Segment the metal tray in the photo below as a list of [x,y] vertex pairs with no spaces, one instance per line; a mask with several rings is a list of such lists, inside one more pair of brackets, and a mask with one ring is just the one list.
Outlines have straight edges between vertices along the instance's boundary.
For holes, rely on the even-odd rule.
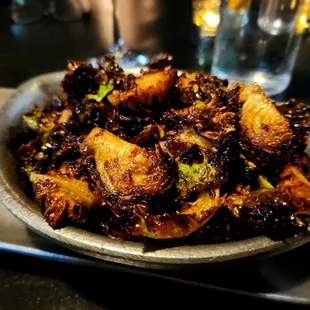
[[[19,124],[21,115],[36,105],[43,105],[54,95],[60,91],[60,83],[65,73],[62,71],[38,76],[29,80],[16,89],[12,95],[2,106],[0,112],[0,191],[1,199],[5,206],[35,232],[68,248],[84,254],[108,261],[134,266],[161,269],[197,267],[202,264],[226,261],[247,257],[264,253],[278,253],[290,250],[308,242],[310,238],[309,233],[282,241],[273,241],[266,237],[262,236],[241,241],[212,245],[182,246],[166,248],[157,247],[150,249],[143,244],[126,241],[115,240],[73,227],[68,227],[58,230],[53,230],[45,221],[37,205],[25,195],[18,183],[14,170],[14,160],[5,145],[15,127]],[[128,68],[128,72],[135,74],[139,72],[140,68]]]

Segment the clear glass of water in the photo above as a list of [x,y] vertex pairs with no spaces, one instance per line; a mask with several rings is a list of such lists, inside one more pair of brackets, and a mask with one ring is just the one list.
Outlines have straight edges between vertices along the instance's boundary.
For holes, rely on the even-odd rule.
[[[212,63],[211,74],[226,79],[230,82],[239,81],[248,84],[255,82],[259,83],[268,96],[279,94],[287,88],[291,80],[292,72],[294,68],[299,47],[303,31],[306,27],[304,21],[307,10],[308,0],[224,0],[221,5],[221,19],[216,38],[213,58]],[[240,5],[233,6],[234,2]],[[247,4],[242,6],[242,2]]]

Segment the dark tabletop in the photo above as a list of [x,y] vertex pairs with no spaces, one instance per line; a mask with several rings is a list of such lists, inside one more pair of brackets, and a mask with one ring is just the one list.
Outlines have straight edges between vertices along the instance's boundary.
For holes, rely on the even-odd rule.
[[[218,291],[195,285],[183,284],[115,270],[110,268],[100,269],[93,267],[85,267],[50,261],[10,253],[0,252],[0,309],[110,309],[126,307],[144,308],[166,308],[170,306],[184,308],[188,306],[195,308],[202,305],[207,308],[210,304],[233,303],[246,303],[265,304],[267,301],[225,291]],[[0,3],[0,87],[15,87],[27,79],[38,74],[65,69],[67,59],[83,59],[104,54],[112,41],[111,12],[108,0],[93,1],[94,5],[92,14],[83,20],[72,22],[60,22],[49,16],[36,23],[24,26],[15,24],[10,21],[9,8],[5,0]],[[137,16],[133,19],[128,18],[130,9],[122,7],[125,25],[121,25],[121,30],[130,47],[140,49],[152,54],[162,51],[170,53],[174,56],[174,65],[179,68],[189,69],[197,66],[196,57],[198,32],[192,23],[191,2],[186,0],[150,0],[147,7],[139,7],[143,1],[123,0],[123,4],[127,2],[136,7]],[[304,36],[290,87],[277,98],[283,101],[291,96],[310,103],[309,79],[310,75],[310,34]],[[239,265],[241,274],[248,272]],[[132,35],[132,31],[137,31],[137,36]],[[150,19],[153,23],[146,23]],[[145,18],[150,13],[150,18]],[[269,299],[268,303],[273,304]]]

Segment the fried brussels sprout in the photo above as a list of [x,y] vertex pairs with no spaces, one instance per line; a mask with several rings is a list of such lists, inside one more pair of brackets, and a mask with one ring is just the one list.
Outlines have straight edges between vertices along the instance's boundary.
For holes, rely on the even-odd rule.
[[136,145],[125,141],[105,130],[95,127],[86,139],[86,143],[90,150],[94,152],[96,164],[96,168],[100,175],[102,181],[111,195],[116,195],[120,198],[125,199],[133,198],[148,195],[158,195],[168,190],[172,182],[172,178],[167,167],[155,151],[143,149]]
[[203,190],[196,201],[185,203],[179,213],[165,213],[161,215],[152,215],[148,214],[144,215],[137,214],[137,223],[133,230],[132,234],[136,236],[142,236],[155,239],[162,239],[181,238],[189,235],[194,232],[208,222],[213,216],[220,206],[219,191],[218,189],[208,192]]
[[260,229],[272,232],[281,230],[290,232],[299,226],[294,215],[295,211],[297,210],[290,196],[286,195],[283,191],[275,189],[267,189],[250,191],[249,187],[245,188],[238,188],[237,191],[226,199],[225,204],[232,212],[234,216],[249,227]]
[[196,99],[197,101],[196,92],[197,94],[199,90],[199,86],[198,83],[195,78],[197,74],[193,73],[184,73],[178,77],[177,84],[177,86],[180,91],[182,101],[186,104],[192,104]]
[[165,98],[168,94],[170,89],[175,83],[177,75],[176,70],[166,70],[164,71],[146,73],[135,80],[136,86],[135,88],[123,92],[119,91],[113,91],[112,94],[108,95],[108,99],[114,107],[118,107],[121,103],[124,107],[137,112],[143,112],[155,109],[157,104],[163,102]]
[[191,105],[197,100],[204,100],[208,99],[210,95],[219,94],[226,90],[227,82],[228,81],[219,79],[216,77],[205,74],[201,72],[197,73],[198,72],[186,72],[181,74],[178,79],[176,84],[178,89],[180,93],[180,98],[183,103],[187,105]]
[[34,188],[36,201],[41,204],[43,214],[46,220],[51,227],[56,228],[62,226],[63,222],[67,219],[73,223],[84,223],[88,212],[92,209],[100,208],[105,204],[100,193],[95,191],[90,190],[87,182],[63,175],[49,173],[44,175],[43,174],[31,173],[30,178]]
[[28,175],[33,171],[46,172],[50,163],[53,153],[56,148],[54,141],[59,133],[64,133],[63,128],[64,124],[72,117],[72,113],[70,109],[65,108],[59,112],[52,109],[35,108],[31,113],[27,113],[23,117],[22,123],[27,137],[32,139],[19,143],[16,152],[20,161],[22,161],[23,165],[20,170],[23,174]]
[[65,109],[61,111],[46,111],[42,108],[36,107],[33,111],[24,115],[23,116],[22,124],[25,130],[31,130],[46,136],[49,135],[54,128],[68,121],[72,117],[72,113],[70,109]]
[[306,213],[310,215],[310,182],[308,178],[296,167],[292,165],[290,165],[281,172],[280,176],[282,180],[278,184],[277,188],[283,190],[288,191],[290,195],[295,203],[299,208],[301,213]]
[[71,61],[68,64],[68,70],[61,84],[64,91],[68,94],[78,98],[83,99],[85,95],[90,94],[94,94],[98,91],[99,85],[108,77],[104,75],[103,71],[101,75],[96,68],[94,68],[89,64],[85,62]]
[[213,181],[216,179],[216,169],[210,164],[205,156],[203,162],[199,163],[184,164],[180,160],[176,160],[177,165],[178,169],[178,180],[176,184],[177,189],[180,191],[180,195],[181,199],[185,199],[190,193],[200,191],[205,188]]
[[189,126],[174,132],[168,132],[167,136],[168,139],[160,142],[161,149],[171,157],[175,161],[177,169],[178,177],[176,182],[176,186],[179,191],[181,199],[185,200],[191,193],[200,191],[209,186],[211,182],[216,180],[217,172],[218,172],[214,164],[211,164],[208,158],[207,150],[211,149],[212,145],[208,140],[197,134],[191,126]]
[[193,126],[185,126],[181,129],[176,130],[172,131],[169,131],[166,135],[164,140],[159,143],[163,151],[167,153],[174,159],[178,157],[189,148],[194,145],[204,149],[205,150],[211,149],[212,143],[207,139],[201,136],[194,130]]
[[43,108],[36,107],[31,113],[28,113],[24,115],[23,116],[22,124],[25,129],[25,130],[29,130],[29,129],[33,131],[38,132],[40,128],[40,120],[42,116],[43,112]]
[[293,136],[292,131],[288,122],[279,112],[274,105],[258,85],[254,83],[254,84],[248,86],[240,84],[239,99],[241,104],[240,119],[240,125],[241,127],[243,140],[245,144],[244,148],[249,147],[268,155],[275,157],[283,156],[290,148]]
[[98,102],[102,101],[103,97],[104,99],[108,93],[113,90],[114,86],[113,82],[111,79],[110,81],[100,84],[98,91],[96,94],[88,94],[85,96],[85,100],[89,101],[90,100],[94,100]]
[[225,138],[230,133],[236,130],[237,118],[236,112],[229,111],[228,107],[223,105],[223,103],[215,93],[211,93],[207,99],[203,100],[196,100],[188,107],[181,109],[170,109],[163,114],[162,121],[168,128],[176,128],[191,125],[195,128],[200,135],[210,140],[217,140]]
[[277,108],[282,115],[289,121],[291,128],[294,134],[293,137],[293,141],[292,145],[294,149],[294,153],[300,154],[304,151],[307,146],[307,139],[309,138],[310,130],[310,105],[305,103],[299,102],[294,99],[292,99],[287,102],[276,106]]

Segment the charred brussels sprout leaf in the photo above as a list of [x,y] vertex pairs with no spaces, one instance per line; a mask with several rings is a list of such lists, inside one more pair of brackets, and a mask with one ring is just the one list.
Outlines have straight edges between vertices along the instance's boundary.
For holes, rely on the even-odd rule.
[[92,67],[91,65],[85,62],[69,61],[68,66],[68,70],[61,84],[64,91],[70,95],[76,97],[80,99],[84,98],[85,95],[91,93],[96,93],[100,84],[105,80],[104,72]]
[[290,232],[299,226],[294,215],[296,208],[291,199],[290,196],[279,190],[273,189],[258,190],[250,191],[248,187],[243,189],[239,189],[233,194],[227,198],[225,203],[232,212],[234,216],[249,227],[257,229],[268,230],[266,231],[274,232],[274,231],[283,233]]
[[137,211],[137,223],[133,231],[133,235],[146,237],[156,239],[162,239],[181,238],[189,235],[201,227],[211,219],[220,206],[219,191],[217,188],[216,190],[208,192],[201,192],[196,201],[185,203],[180,212],[176,213],[165,213],[161,215],[141,215]]
[[43,214],[50,226],[54,228],[61,226],[63,221],[67,218],[74,223],[81,223],[85,222],[88,211],[93,208],[98,208],[104,204],[101,195],[97,192],[92,192],[89,188],[87,182],[63,175],[55,174],[42,174],[30,173],[30,181],[32,182],[36,200],[42,205]]
[[108,100],[117,108],[121,103],[125,108],[138,112],[147,112],[155,108],[157,104],[163,102],[168,94],[170,89],[174,84],[176,80],[177,75],[176,71],[172,70],[166,70],[153,73],[153,72],[145,74],[135,80],[136,87],[127,91],[122,92],[118,91],[114,91],[108,96]]
[[23,115],[22,123],[23,127],[27,130],[28,129],[38,132],[40,128],[40,120],[43,113],[43,108],[36,107],[32,112],[27,114]]
[[289,192],[296,205],[299,209],[298,213],[304,213],[310,215],[310,182],[308,178],[296,167],[292,165],[290,165],[284,169],[281,174],[281,180],[277,187],[278,189],[285,190]]
[[208,162],[207,158],[205,156],[202,163],[193,163],[189,165],[185,164],[178,160],[176,160],[177,165],[178,169],[178,180],[176,185],[180,192],[181,199],[185,199],[192,192],[199,191],[207,187],[210,182],[215,180],[216,175],[216,171]]
[[293,141],[293,148],[298,152],[303,152],[307,145],[307,139],[310,133],[310,105],[300,102],[296,101],[296,99],[292,99],[287,102],[276,106],[280,112],[289,122],[291,126],[292,130],[294,134]]
[[274,188],[272,184],[270,183],[266,177],[259,175],[258,178],[258,183],[260,188],[265,189],[272,189]]
[[177,134],[173,136],[173,140],[192,145],[196,145],[205,149],[209,149],[212,147],[212,143],[207,139],[201,136],[194,130],[192,126],[184,126],[181,131],[180,129]]
[[217,172],[216,168],[211,165],[208,159],[207,150],[209,150],[212,146],[211,142],[207,139],[197,134],[191,126],[185,126],[181,129],[174,132],[168,132],[166,141],[161,141],[160,145],[163,152],[167,153],[176,164],[178,176],[176,184],[177,189],[179,190],[181,199],[185,199],[193,192],[197,192],[207,187],[210,183],[216,179]]
[[91,100],[92,99],[98,102],[101,102],[103,98],[105,98],[106,97],[108,93],[112,91],[114,87],[114,84],[112,80],[111,79],[108,83],[104,83],[100,84],[97,94],[90,94],[86,95],[85,99],[87,100]]
[[157,142],[165,136],[165,132],[163,128],[159,125],[148,125],[146,126],[145,126],[142,132],[137,136],[133,139],[132,138],[131,142],[140,146],[147,146],[155,142]]
[[216,77],[208,75],[202,72],[185,72],[178,77],[177,82],[177,87],[180,93],[180,98],[186,105],[191,104],[198,99],[203,100],[207,99],[211,95],[213,96],[220,93],[225,92],[226,87],[228,81],[219,79]]

